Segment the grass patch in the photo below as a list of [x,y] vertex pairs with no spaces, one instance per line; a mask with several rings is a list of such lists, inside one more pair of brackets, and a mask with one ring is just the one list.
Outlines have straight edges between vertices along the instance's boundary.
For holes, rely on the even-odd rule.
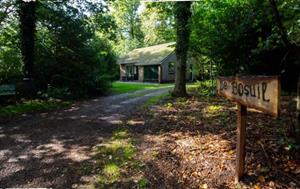
[[169,92],[167,92],[156,96],[150,97],[147,101],[143,106],[143,108],[146,108],[154,105],[157,104],[164,99],[170,98],[171,96]]
[[112,86],[111,90],[112,94],[120,94],[132,92],[140,90],[151,89],[156,89],[171,86],[173,86],[173,84],[152,84],[134,83],[129,83],[119,82],[115,82],[111,84],[113,85]]
[[0,106],[0,116],[13,116],[21,114],[39,111],[52,110],[70,106],[71,104],[72,103],[68,101],[52,100],[45,101],[41,100],[30,100],[32,101],[27,101],[21,104],[4,106],[5,107]]
[[[126,128],[113,133],[113,135],[108,141],[98,148],[95,156],[94,157],[100,169],[97,173],[96,180],[96,188],[118,188],[122,187],[131,188],[135,188],[137,187],[142,188],[146,187],[148,183],[146,179],[142,175],[138,175],[142,166],[142,163],[134,158],[137,153],[137,151],[134,145],[134,141],[131,135]],[[135,179],[138,178],[138,180]]]

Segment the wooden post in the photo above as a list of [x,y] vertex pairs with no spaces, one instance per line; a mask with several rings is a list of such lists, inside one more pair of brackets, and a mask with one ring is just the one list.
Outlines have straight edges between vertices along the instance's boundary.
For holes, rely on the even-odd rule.
[[298,143],[300,144],[300,75],[298,79],[297,90],[297,98],[296,113],[296,138]]
[[247,107],[239,103],[238,102],[237,121],[237,140],[236,159],[236,174],[235,181],[238,182],[239,182],[240,179],[244,172],[245,156],[245,147],[246,129],[246,123],[247,111]]
[[[245,159],[246,122],[247,112],[247,107],[253,108],[270,114],[274,116],[278,116],[280,112],[280,78],[277,76],[233,76],[229,77],[218,77],[217,82],[217,90],[219,95],[221,95],[230,100],[238,102],[237,121],[237,136],[236,159],[236,166],[235,181],[238,182],[244,173]],[[254,92],[254,94],[249,94]],[[254,90],[250,89],[253,88]]]

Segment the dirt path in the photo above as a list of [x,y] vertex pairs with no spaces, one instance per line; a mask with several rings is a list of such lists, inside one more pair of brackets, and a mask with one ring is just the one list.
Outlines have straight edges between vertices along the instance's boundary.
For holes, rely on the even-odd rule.
[[111,136],[112,132],[120,127],[127,118],[141,105],[153,96],[161,94],[169,90],[167,87],[162,89],[145,91],[139,91],[132,94],[125,94],[99,98],[76,104],[68,109],[51,113],[43,113],[11,123],[0,125],[0,188],[11,187],[41,187],[64,188],[71,188],[73,184],[78,182],[81,176],[79,170],[82,163],[91,159],[93,149],[103,141]]

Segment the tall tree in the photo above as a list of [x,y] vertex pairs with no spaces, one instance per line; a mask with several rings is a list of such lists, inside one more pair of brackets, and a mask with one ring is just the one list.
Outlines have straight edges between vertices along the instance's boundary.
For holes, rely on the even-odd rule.
[[[141,30],[141,22],[139,12],[140,0],[115,0],[108,3],[111,11],[111,13],[115,20],[118,27],[118,42],[116,46],[120,46],[122,50],[126,52],[127,51],[142,46],[144,36]],[[123,53],[125,52],[120,52]]]
[[28,85],[27,86],[29,90],[32,90],[32,82],[34,70],[34,51],[36,23],[36,8],[37,0],[19,0],[18,2],[19,8],[20,30],[21,51],[23,63],[24,63],[24,75],[26,79]]
[[172,42],[175,41],[176,36],[175,35],[175,20],[173,10],[174,2],[163,2],[165,3],[157,2],[152,2],[154,3],[149,3],[145,4],[145,8],[141,14],[142,27],[141,27],[144,34],[144,44],[149,46],[168,42]]
[[177,37],[176,42],[176,53],[177,61],[176,66],[175,87],[173,92],[173,96],[178,96],[178,97],[187,95],[186,90],[186,67],[188,51],[189,46],[190,28],[189,22],[191,15],[191,2],[177,2],[175,5],[176,28],[176,33]]
[[[300,46],[295,43],[291,42],[288,37],[288,34],[285,27],[284,27],[282,19],[278,9],[278,7],[275,0],[269,0],[273,13],[279,33],[284,44],[287,48],[288,52],[287,55],[292,56],[296,55],[299,63],[300,61]],[[295,130],[296,138],[300,144],[300,76],[298,72],[297,92],[297,96],[296,115],[296,126]]]
[[288,39],[287,33],[285,28],[282,22],[282,20],[278,10],[277,5],[275,0],[269,0],[274,16],[277,26],[279,30],[279,32],[284,43],[287,47],[290,47],[292,44],[291,43]]

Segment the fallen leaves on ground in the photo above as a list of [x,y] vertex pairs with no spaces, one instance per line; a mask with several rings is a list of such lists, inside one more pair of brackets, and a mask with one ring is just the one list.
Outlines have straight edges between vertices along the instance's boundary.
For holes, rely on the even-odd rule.
[[247,122],[246,159],[246,171],[244,176],[239,184],[234,184],[236,146],[236,106],[231,102],[224,100],[219,97],[194,97],[185,99],[187,98],[172,99],[159,105],[150,107],[144,111],[137,114],[136,119],[145,121],[142,127],[135,127],[131,131],[139,137],[138,143],[139,159],[145,163],[143,170],[149,182],[150,188],[262,188],[288,188],[295,189],[300,187],[300,156],[298,146],[293,142],[289,132],[291,121],[289,114],[294,109],[288,102],[292,99],[288,97],[283,99],[284,103],[284,113],[277,119],[265,114],[255,111],[249,110]]

